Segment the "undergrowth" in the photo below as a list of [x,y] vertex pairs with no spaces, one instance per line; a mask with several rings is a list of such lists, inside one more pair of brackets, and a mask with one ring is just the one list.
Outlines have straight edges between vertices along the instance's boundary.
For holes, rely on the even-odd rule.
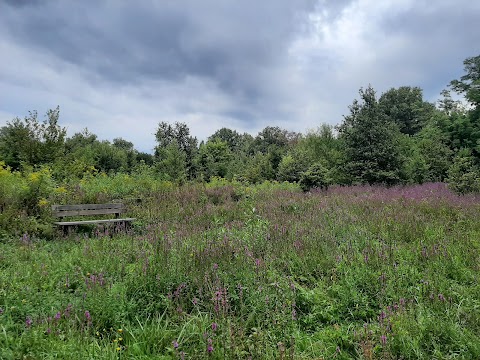
[[268,183],[252,187],[215,180],[214,184],[151,190],[148,196],[131,206],[131,212],[138,220],[132,233],[112,235],[100,229],[93,233],[77,233],[67,238],[43,239],[25,234],[16,240],[0,243],[0,359],[68,358],[73,359],[199,359],[290,359],[385,359],[480,358],[480,287],[478,283],[480,258],[480,200],[472,196],[456,196],[439,183],[405,188],[349,187],[303,193],[293,185]]

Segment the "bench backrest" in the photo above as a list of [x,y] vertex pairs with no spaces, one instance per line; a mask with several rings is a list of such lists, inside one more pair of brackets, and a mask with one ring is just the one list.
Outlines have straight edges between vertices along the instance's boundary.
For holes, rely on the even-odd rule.
[[111,203],[109,204],[88,204],[66,205],[52,205],[52,212],[54,217],[82,216],[93,215],[101,215],[114,214],[117,216],[122,213],[126,212],[124,205],[121,203]]

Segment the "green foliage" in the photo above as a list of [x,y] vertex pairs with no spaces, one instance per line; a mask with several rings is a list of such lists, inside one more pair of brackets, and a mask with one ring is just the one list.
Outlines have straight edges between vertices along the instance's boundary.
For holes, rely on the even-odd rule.
[[125,151],[116,147],[111,145],[108,141],[102,141],[94,146],[93,149],[96,166],[100,171],[107,172],[119,172],[126,169],[127,165],[127,156]]
[[228,174],[231,179],[230,166],[233,155],[227,142],[215,138],[215,140],[210,140],[200,146],[197,159],[197,164],[199,176],[206,181],[208,181],[213,177],[227,177]]
[[181,150],[175,140],[164,148],[157,148],[156,152],[156,156],[157,160],[155,165],[157,170],[163,179],[167,180],[177,182],[181,184],[186,180],[187,174],[187,156],[185,152]]
[[448,125],[447,130],[450,135],[452,142],[452,148],[456,149],[465,148],[472,150],[472,154],[478,159],[480,158],[480,55],[468,58],[464,61],[464,69],[466,74],[461,77],[460,80],[455,80],[451,81],[450,86],[456,92],[465,96],[465,99],[472,107],[466,111],[450,113],[450,121]]
[[226,128],[222,128],[218,130],[208,138],[209,141],[213,141],[218,140],[226,143],[231,151],[237,151],[242,149],[243,142],[242,136],[237,131]]
[[480,192],[480,167],[475,163],[475,159],[473,158],[468,150],[464,149],[455,156],[453,163],[448,171],[448,183],[451,189],[462,194],[476,192]]
[[51,162],[63,153],[66,133],[66,129],[62,128],[58,125],[59,111],[59,106],[56,109],[47,111],[46,118],[43,122],[38,122],[38,115],[36,111],[30,112],[29,116],[23,120],[16,118],[0,129],[0,157],[5,163],[13,168],[18,170],[23,162],[28,166],[32,166],[44,164]]
[[288,132],[285,130],[278,127],[268,126],[261,131],[260,131],[256,137],[251,145],[250,152],[255,153],[260,152],[264,154],[268,152],[272,148],[285,148],[288,144]]
[[30,168],[22,173],[13,170],[0,161],[0,240],[5,239],[13,235],[18,236],[25,233],[36,234],[47,236],[51,233],[50,215],[49,204],[49,199],[55,191],[56,185],[48,168],[42,168],[36,171]]
[[332,182],[340,184],[345,183],[345,176],[342,172],[342,165],[345,161],[342,140],[337,137],[332,126],[324,124],[315,131],[311,131],[304,137],[300,139],[294,149],[294,153],[297,153],[296,160],[301,163],[304,163],[304,171],[313,163],[320,162],[328,169]]
[[403,134],[413,135],[419,132],[427,122],[432,113],[435,111],[434,105],[424,101],[421,88],[404,86],[396,89],[394,87],[381,95],[378,101],[381,110],[389,120],[395,123]]
[[[178,163],[185,162],[185,173],[188,178],[191,179],[195,177],[195,168],[194,163],[197,150],[197,138],[190,136],[190,130],[186,124],[177,122],[173,125],[166,122],[160,122],[155,136],[158,144],[155,149],[155,156],[161,160],[159,161],[165,161],[166,157],[171,157],[167,162]],[[168,175],[174,178],[182,179],[182,175],[183,169],[180,169],[178,174],[172,175]],[[171,169],[167,169],[167,174],[171,173],[174,170],[170,168]],[[180,157],[185,159],[181,161]],[[176,146],[177,150],[174,149]]]
[[16,171],[12,171],[12,169],[3,162],[0,162],[0,212],[2,212],[8,207],[20,207],[22,199],[26,190],[27,185],[25,180],[22,176],[20,172]]
[[303,191],[308,191],[314,188],[323,189],[327,189],[331,182],[328,172],[327,168],[323,164],[318,162],[319,163],[315,163],[308,168],[308,170],[302,173],[299,184]]
[[448,140],[438,127],[428,125],[420,132],[409,140],[408,147],[410,151],[406,165],[407,179],[414,183],[437,182],[445,180],[449,168],[451,164],[453,154],[448,145]]
[[306,170],[307,164],[307,158],[298,155],[299,151],[296,151],[292,154],[291,152],[283,157],[278,167],[277,177],[279,181],[297,182],[300,180],[302,172]]
[[252,157],[248,158],[248,159],[243,171],[238,178],[243,181],[245,181],[254,184],[262,182],[266,180],[272,180],[275,178],[275,174],[269,154],[258,153]]
[[451,81],[450,85],[452,89],[458,93],[463,94],[467,100],[476,107],[480,106],[480,55],[476,56],[465,59],[464,64],[464,69],[466,74],[461,77],[460,80],[455,80]]
[[[293,184],[266,182],[253,187],[215,177],[210,184],[152,190],[136,210],[136,215],[145,226],[140,234],[118,234],[111,237],[101,231],[93,237],[76,236],[50,241],[27,236],[1,244],[0,261],[0,359],[60,357],[74,359],[97,358],[200,358],[233,359],[252,357],[256,359],[289,358],[387,359],[478,358],[480,326],[478,267],[479,246],[478,197],[468,195],[456,196],[440,185],[390,188],[364,186],[335,188],[322,192],[301,193]],[[132,181],[128,177],[116,179],[106,175],[83,178],[82,186],[112,182],[118,187],[151,177],[145,166],[134,172],[146,172]],[[17,176],[10,170],[4,177]]]
[[346,161],[345,170],[351,177],[353,182],[367,183],[369,184],[380,183],[391,185],[399,182],[403,165],[402,161],[400,143],[400,134],[396,125],[388,120],[379,105],[372,86],[364,90],[360,88],[361,103],[356,100],[350,107],[350,115],[345,117],[344,121],[339,128],[340,134],[345,146]]

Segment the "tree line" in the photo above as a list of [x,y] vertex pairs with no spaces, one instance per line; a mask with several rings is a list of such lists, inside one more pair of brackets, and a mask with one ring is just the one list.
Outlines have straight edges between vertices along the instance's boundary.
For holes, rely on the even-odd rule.
[[[133,172],[140,166],[151,168],[156,177],[181,184],[190,181],[209,181],[213,176],[253,183],[271,180],[298,182],[305,191],[313,187],[325,188],[333,184],[381,184],[390,185],[448,181],[454,190],[462,193],[480,191],[480,55],[464,60],[465,73],[460,79],[451,81],[447,90],[442,91],[440,100],[435,104],[425,101],[421,88],[408,86],[393,88],[379,95],[371,86],[360,89],[358,99],[354,100],[339,126],[322,125],[316,130],[304,134],[290,131],[274,126],[267,126],[255,136],[226,128],[220,129],[199,144],[185,123],[160,122],[155,134],[156,144],[154,155],[137,151],[132,143],[122,138],[117,138],[112,141],[101,140],[86,129],[69,137],[59,123],[60,108],[47,111],[44,122],[38,119],[38,113],[34,111],[23,119],[15,118],[0,129],[0,162],[14,170],[21,171],[27,168],[48,167],[57,180],[80,179],[87,174]],[[451,91],[462,96],[463,101],[457,101],[452,98]]]

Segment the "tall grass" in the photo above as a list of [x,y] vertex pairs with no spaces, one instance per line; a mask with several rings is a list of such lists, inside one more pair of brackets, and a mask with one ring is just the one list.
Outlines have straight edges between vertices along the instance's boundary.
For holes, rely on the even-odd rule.
[[383,359],[480,358],[480,286],[478,282],[480,258],[480,199],[473,196],[456,196],[440,183],[405,188],[355,187],[338,188],[304,194],[292,185],[267,183],[254,188],[215,180],[215,184],[156,190],[130,209],[138,219],[133,233],[113,235],[99,229],[92,235],[81,233],[51,241],[32,239],[26,234],[16,242],[0,243],[0,358],[144,359],[151,358],[272,359],[350,358]]

